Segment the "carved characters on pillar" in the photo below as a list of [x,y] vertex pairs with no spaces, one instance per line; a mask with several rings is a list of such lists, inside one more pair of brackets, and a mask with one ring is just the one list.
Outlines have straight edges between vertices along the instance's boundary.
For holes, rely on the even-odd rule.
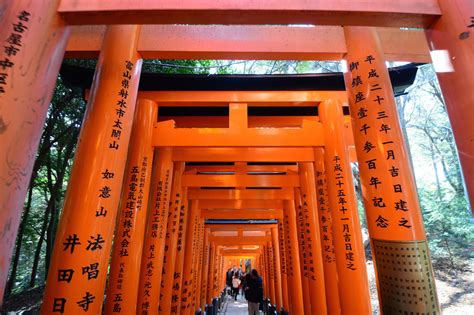
[[348,203],[346,191],[346,185],[345,176],[343,168],[341,164],[341,158],[337,155],[333,157],[333,174],[335,181],[336,188],[334,187],[337,194],[337,209],[336,209],[339,213],[339,219],[342,224],[342,232],[343,238],[345,242],[345,262],[346,260],[345,268],[354,271],[357,269],[354,263],[356,253],[355,255],[354,249],[350,227],[349,218],[345,213],[350,210],[346,207]]
[[325,178],[325,173],[320,170],[316,170],[315,174],[316,176],[316,186],[318,206],[320,222],[321,234],[323,257],[326,263],[335,263],[335,252],[333,240],[332,218],[329,210],[329,206],[327,192],[327,184]]
[[[102,245],[105,241],[101,234],[91,235],[89,240],[87,240],[87,246],[85,241],[83,244],[76,233],[68,236],[63,243],[63,252],[70,254],[74,254],[75,247],[85,246],[86,251],[102,250]],[[74,276],[81,276],[93,281],[98,278],[99,270],[99,263],[95,262],[88,265],[83,266],[81,271],[76,272],[74,269],[57,269],[57,282],[65,282],[70,284]],[[54,297],[52,312],[63,313],[65,312],[66,303],[68,302],[66,298],[62,297]],[[86,291],[83,299],[74,302],[86,312],[89,308],[89,304],[93,303],[95,296]]]
[[[178,223],[176,227],[175,220],[176,212],[173,216],[173,222],[172,233],[177,233],[177,239],[176,254],[173,278],[172,295],[172,300],[171,313],[175,314],[179,313],[179,306],[181,291],[181,287],[184,281],[183,276],[183,255],[185,240],[185,228],[186,220],[185,216],[188,211],[186,205],[187,205],[187,201],[184,193],[182,191],[180,196],[175,197],[180,197],[181,201],[179,205],[178,217],[177,219]],[[178,265],[177,261],[181,261]]]
[[[112,125],[111,138],[109,145],[109,149],[118,150],[120,143],[121,136],[122,132],[122,119],[125,115],[127,110],[127,106],[129,85],[129,80],[131,80],[131,72],[133,69],[133,63],[128,59],[125,63],[124,71],[122,75],[121,87],[118,91],[118,95],[115,112],[117,118]],[[131,100],[131,102],[135,102],[135,100]]]
[[286,249],[285,239],[284,234],[285,236],[285,230],[284,226],[285,224],[281,221],[278,222],[279,238],[280,255],[281,263],[281,272],[286,275],[288,274],[287,262],[286,257],[286,252],[285,247]]
[[284,216],[284,233],[285,237],[284,240],[286,241],[285,248],[286,246],[285,264],[285,268],[287,272],[287,275],[291,277],[294,275],[293,266],[293,250],[291,245],[289,216],[286,213]]
[[[399,175],[400,167],[399,160],[403,154],[397,150],[400,140],[399,133],[395,133],[390,122],[398,117],[389,117],[391,103],[386,99],[387,92],[385,87],[382,83],[375,64],[376,58],[369,54],[362,60],[352,60],[348,61],[352,79],[352,93],[357,114],[354,120],[355,125],[363,141],[358,142],[362,145],[357,152],[362,154],[360,158],[360,168],[364,168],[369,175],[370,181],[366,188],[368,198],[372,205],[365,205],[371,208],[369,217],[378,229],[392,230],[396,232],[400,229],[412,229],[411,215],[406,215],[415,206],[405,199],[403,193],[405,188]],[[388,193],[398,198],[387,199]],[[379,175],[385,173],[384,177]]]
[[[135,226],[133,222],[136,220],[137,212],[141,211],[143,206],[144,190],[147,172],[148,158],[144,156],[141,162],[141,166],[135,165],[131,165],[129,168],[130,174],[125,178],[128,178],[128,184],[123,201],[121,216],[117,222],[123,225],[116,230],[116,240],[118,240],[120,248],[118,252],[119,266],[118,274],[117,278],[112,277],[109,280],[109,286],[115,286],[116,292],[113,298],[113,312],[118,313],[122,312],[122,304],[123,300],[121,292],[123,289],[124,276],[127,268],[127,264],[123,257],[129,257],[129,246],[133,246],[132,239]],[[109,173],[103,173],[104,177],[113,177],[113,174]]]
[[309,269],[304,272],[309,279],[316,280],[315,263],[315,258],[313,254],[314,249],[313,242],[314,238],[315,240],[315,235],[312,235],[312,233],[309,220],[310,220],[311,214],[316,209],[310,209],[309,207],[308,197],[305,192],[301,194],[302,202],[302,208],[303,228],[304,238],[306,249],[303,253],[303,257],[305,257],[308,262],[303,265]]
[[8,84],[8,80],[9,74],[7,70],[10,69],[10,74],[13,69],[15,64],[14,62],[17,54],[20,53],[23,45],[22,40],[25,35],[28,31],[28,25],[31,18],[32,17],[30,12],[24,10],[19,12],[17,16],[17,21],[13,23],[11,27],[12,31],[8,37],[5,41],[3,46],[5,58],[0,59],[0,98],[6,91],[5,89]]
[[308,259],[305,236],[305,221],[303,212],[303,208],[302,204],[299,203],[297,209],[297,213],[298,235],[299,233],[298,238],[300,246],[301,254],[301,260],[303,268],[302,274],[305,278],[309,276],[308,267]]
[[[169,202],[168,197],[169,195],[171,170],[167,167],[165,174],[159,181],[157,185],[152,211],[149,218],[152,222],[148,237],[155,239],[158,239],[158,242],[164,242],[165,232],[165,218],[168,214],[168,204]],[[144,256],[142,263],[146,266],[145,278],[147,279],[143,283],[143,288],[141,288],[141,292],[143,292],[142,303],[139,307],[140,307],[143,315],[149,314],[150,306],[149,297],[150,297],[153,286],[159,285],[152,281],[154,274],[162,270],[156,270],[155,266],[158,260],[162,259],[161,257],[157,257],[156,254],[155,244],[151,243],[149,244],[148,248],[144,248],[144,252],[148,255]]]

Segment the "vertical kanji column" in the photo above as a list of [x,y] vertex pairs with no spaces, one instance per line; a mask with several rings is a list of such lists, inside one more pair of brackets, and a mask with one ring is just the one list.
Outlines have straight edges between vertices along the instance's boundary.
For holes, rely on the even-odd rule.
[[314,168],[312,163],[308,162],[299,162],[299,172],[301,189],[302,209],[302,213],[304,225],[305,241],[308,251],[308,272],[308,283],[311,302],[311,309],[313,313],[322,314],[327,314],[324,274],[322,262],[321,242],[319,230],[319,224],[314,173]]
[[198,217],[198,211],[199,209],[198,200],[192,200],[190,204],[190,210],[188,216],[185,237],[184,255],[181,292],[181,297],[180,306],[181,314],[190,314],[192,303],[192,290],[194,283],[196,280],[194,276],[196,274],[194,257],[198,256],[197,249],[197,238],[199,226]]
[[137,313],[143,315],[150,313],[155,314],[159,303],[160,285],[162,277],[163,260],[165,247],[166,232],[171,196],[171,189],[173,177],[173,171],[172,148],[161,148],[156,150],[153,165],[153,174],[150,189],[150,198],[143,249],[141,260],[140,275],[138,291]]
[[264,297],[269,298],[271,299],[270,280],[270,276],[268,271],[269,267],[268,247],[269,246],[263,245],[263,258],[264,266],[262,271],[262,275],[264,288]]
[[183,284],[183,274],[184,258],[185,250],[191,251],[192,253],[192,248],[185,249],[186,233],[187,229],[186,230],[187,223],[189,219],[188,207],[187,192],[187,188],[183,186],[182,191],[182,202],[179,210],[178,233],[176,253],[175,260],[174,272],[173,277],[172,296],[171,305],[171,314],[180,314],[181,288]]
[[[451,0],[449,1],[438,1],[442,14],[426,31],[428,42],[433,53],[432,58],[443,95],[455,139],[466,187],[472,210],[474,212],[474,106],[474,94],[472,90],[474,83],[474,65],[472,61],[474,54],[474,8],[472,0]],[[438,69],[437,64],[445,65],[445,69]]]
[[293,314],[304,314],[301,277],[301,272],[299,258],[298,241],[295,204],[293,200],[285,200],[284,203],[285,208],[284,213],[285,238],[287,249],[287,256],[286,256],[288,268],[288,273],[287,275],[289,279],[288,284],[288,290],[291,297],[290,300],[290,312]]
[[201,295],[200,306],[203,311],[207,302],[208,291],[207,289],[209,285],[209,267],[210,255],[211,247],[209,243],[209,239],[210,229],[205,227],[204,231],[203,254],[201,273],[202,272],[200,291],[201,289]]
[[181,207],[184,207],[183,200],[183,189],[181,186],[181,181],[185,166],[184,162],[176,162],[173,177],[171,200],[168,213],[168,220],[165,235],[165,244],[162,271],[162,276],[160,289],[158,310],[160,314],[170,314],[171,310],[172,296],[175,293],[172,288],[174,284],[174,274],[176,262],[176,255],[177,253],[179,233]]
[[[285,227],[284,218],[278,221],[278,238],[280,253],[280,259],[281,269],[282,281],[281,279],[282,287],[282,308],[288,311],[290,303],[289,304],[288,283],[288,270],[286,257],[287,255],[286,250],[285,231]],[[259,258],[256,258],[256,264],[259,260]]]
[[197,229],[193,243],[195,244],[196,250],[196,255],[193,254],[193,264],[192,285],[190,290],[191,304],[190,314],[199,309],[200,305],[201,295],[201,289],[202,273],[200,272],[202,268],[203,251],[204,229],[204,223],[200,216],[200,210],[198,207],[198,213],[195,219],[197,223]]
[[272,305],[276,303],[275,286],[275,278],[274,257],[274,252],[273,247],[271,241],[267,241],[268,262],[269,266],[268,270],[269,276],[268,275],[269,280],[270,290],[269,294]]
[[207,278],[208,280],[206,298],[206,304],[211,304],[213,297],[214,280],[215,274],[214,266],[215,264],[215,259],[217,247],[215,243],[211,241],[209,252],[209,263],[208,276]]
[[139,36],[140,26],[109,26],[106,31],[87,110],[76,153],[50,265],[42,308],[42,315],[54,312],[72,314],[81,314],[85,313],[97,314],[101,312],[113,234],[123,178],[142,61],[136,50]]
[[314,166],[316,185],[318,208],[318,212],[322,249],[323,263],[328,313],[336,315],[341,313],[338,285],[338,279],[335,254],[333,239],[332,219],[329,207],[327,187],[324,165],[324,149],[320,147],[315,148],[315,159]]
[[44,2],[25,0],[4,0],[1,5],[0,22],[1,26],[0,31],[1,46],[0,53],[0,216],[0,307],[4,294],[4,289],[10,266],[10,261],[16,238],[26,194],[31,177],[39,169],[33,169],[39,142],[52,95],[70,32],[70,28],[66,26],[57,13],[58,0]]
[[[398,118],[396,105],[389,76],[376,32],[373,28],[357,27],[344,28],[348,50],[346,58],[349,68],[344,77],[348,93],[356,150],[359,161],[362,189],[378,282],[380,306],[384,313],[394,313],[415,312],[435,314],[440,312],[436,293],[433,273],[414,179]],[[405,286],[404,283],[413,283],[418,285]],[[395,292],[390,289],[399,286]]]
[[328,100],[323,102],[320,106],[321,121],[324,125],[325,145],[325,165],[329,204],[331,211],[334,236],[334,242],[341,308],[343,314],[371,314],[371,308],[368,281],[365,261],[365,257],[357,206],[352,176],[352,171],[347,146],[344,141],[342,106],[337,102]]
[[281,261],[280,248],[278,238],[278,231],[276,226],[271,228],[271,233],[273,249],[274,253],[275,281],[275,294],[277,307],[280,312],[282,304],[282,280]]
[[304,218],[302,201],[300,188],[294,188],[295,201],[295,205],[297,212],[297,222],[298,242],[299,246],[300,262],[302,278],[303,303],[305,314],[311,314],[311,299],[309,289],[309,282],[308,275],[309,277],[308,264],[308,256],[309,258],[308,248],[306,244],[305,231],[305,222]]
[[115,232],[114,245],[106,298],[105,313],[110,314],[118,312],[129,314],[136,312],[138,290],[140,275],[140,268],[147,214],[148,199],[154,149],[151,144],[154,123],[157,119],[157,104],[150,100],[138,100],[131,136],[123,189],[119,215]]

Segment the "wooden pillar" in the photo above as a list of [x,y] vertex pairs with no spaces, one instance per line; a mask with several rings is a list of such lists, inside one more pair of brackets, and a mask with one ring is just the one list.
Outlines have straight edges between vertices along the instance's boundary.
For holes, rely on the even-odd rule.
[[264,293],[264,297],[266,298],[270,298],[270,282],[268,270],[269,265],[268,260],[268,247],[265,245],[262,246],[263,252],[262,250],[263,258],[263,263],[264,265],[262,270],[261,270],[263,281]]
[[[16,238],[26,194],[31,178],[38,170],[33,168],[42,131],[70,31],[57,13],[58,0],[44,2],[24,0],[4,0],[1,5],[0,14],[2,47],[0,51],[0,213],[0,307],[10,266],[10,261]],[[43,155],[47,152],[38,152]]]
[[[289,305],[288,282],[288,270],[286,258],[287,254],[286,251],[285,228],[284,220],[278,220],[278,238],[280,253],[280,260],[282,280],[281,279],[282,289],[282,308],[288,311],[289,309]],[[258,257],[257,260],[258,262]]]
[[[474,94],[472,90],[474,83],[474,66],[472,60],[474,53],[474,8],[472,0],[452,0],[448,1],[439,1],[442,16],[426,30],[426,34],[430,48],[436,55],[446,58],[438,58],[432,55],[438,78],[456,142],[464,179],[472,211],[474,211],[474,107]],[[436,69],[439,63],[452,69]]]
[[352,171],[347,147],[344,141],[342,106],[338,102],[326,101],[320,105],[321,120],[324,125],[326,150],[325,151],[325,167],[328,171],[326,177],[328,184],[328,197],[333,221],[334,243],[339,285],[339,294],[341,302],[341,309],[343,314],[371,314],[371,307],[364,251],[352,176]]
[[205,227],[204,232],[203,255],[203,260],[201,271],[202,271],[201,284],[201,293],[200,308],[204,311],[207,301],[209,281],[209,267],[211,247],[209,243],[209,237],[210,229]]
[[183,187],[182,190],[182,203],[179,210],[178,232],[177,245],[177,249],[175,259],[174,273],[173,278],[171,312],[171,314],[180,314],[180,305],[183,281],[184,274],[183,273],[185,249],[192,252],[192,248],[185,248],[186,236],[188,222],[190,218],[188,211],[187,188]]
[[267,242],[268,259],[269,269],[268,267],[269,283],[270,288],[269,293],[270,299],[272,304],[276,304],[275,285],[275,277],[274,256],[274,252],[273,247],[271,241]]
[[208,279],[207,289],[206,300],[206,304],[210,304],[213,298],[214,278],[215,275],[214,270],[216,252],[217,248],[216,244],[213,241],[210,245],[210,247],[209,260],[210,260],[208,274],[207,280]]
[[201,295],[202,291],[201,289],[202,273],[201,271],[202,267],[203,251],[204,227],[204,223],[200,216],[200,210],[198,207],[196,219],[197,229],[195,233],[194,244],[195,244],[196,254],[193,254],[193,280],[190,294],[191,302],[191,314],[196,311],[200,308]]
[[309,289],[309,282],[308,278],[309,274],[308,269],[308,259],[309,255],[308,250],[306,243],[305,232],[305,224],[300,188],[295,188],[295,206],[297,210],[297,225],[298,239],[300,258],[300,265],[302,276],[303,303],[305,314],[311,314],[311,299]]
[[[379,297],[381,308],[384,313],[402,313],[407,312],[440,313],[435,287],[434,277],[413,175],[398,118],[397,110],[388,73],[376,32],[373,28],[355,27],[348,27],[343,29],[347,40],[348,53],[346,57],[350,69],[345,73],[345,79],[353,123],[353,131],[359,166],[363,195],[378,281]],[[393,294],[390,288],[403,283],[423,283],[419,290],[416,286],[401,286]],[[336,119],[338,113],[333,110],[331,115]],[[404,266],[410,264],[417,267],[410,268]],[[395,259],[387,259],[388,255]]]
[[285,200],[285,209],[284,213],[285,225],[285,231],[287,250],[287,257],[289,285],[288,291],[291,296],[290,312],[293,314],[304,314],[303,300],[302,291],[301,274],[299,258],[296,216],[296,212],[294,202],[293,200]]
[[329,207],[328,195],[325,170],[324,167],[324,149],[320,147],[315,149],[315,158],[314,167],[316,183],[316,187],[318,207],[318,214],[320,226],[320,231],[322,247],[323,262],[328,313],[336,315],[341,313],[338,285],[338,279],[335,254],[333,239],[332,219]]
[[314,168],[312,163],[308,162],[301,162],[299,165],[299,170],[301,190],[302,205],[305,239],[305,244],[308,249],[308,283],[311,302],[311,309],[313,313],[322,314],[327,314],[325,287],[323,265],[323,261],[321,249],[321,242],[319,230],[319,222],[316,195],[316,189],[314,175]]
[[151,144],[153,128],[153,124],[157,119],[157,104],[150,100],[138,100],[133,125],[126,168],[119,215],[116,226],[111,265],[106,297],[105,313],[110,314],[118,312],[129,314],[136,312],[138,291],[140,275],[140,268],[146,223],[149,190],[154,149]]
[[153,164],[153,175],[150,190],[150,200],[148,208],[147,227],[145,233],[144,245],[141,260],[140,277],[138,291],[137,313],[144,315],[155,312],[158,308],[160,291],[160,285],[162,277],[163,261],[165,245],[166,230],[170,201],[173,169],[172,152],[172,148],[155,149],[155,158]]
[[272,243],[273,247],[274,255],[275,280],[275,295],[277,307],[279,312],[281,309],[283,297],[282,299],[282,278],[281,261],[280,248],[278,238],[278,231],[276,226],[271,228]]
[[158,309],[160,314],[171,314],[171,309],[172,299],[175,292],[173,290],[175,272],[176,260],[178,248],[178,243],[180,223],[180,210],[184,203],[183,196],[183,189],[181,185],[181,181],[185,166],[184,162],[176,162],[174,171],[170,206],[168,214],[168,219],[166,231],[166,237],[162,273],[161,288],[159,298],[159,307]]
[[77,314],[86,312],[97,314],[101,312],[113,234],[125,166],[142,61],[136,50],[140,26],[120,26],[108,26],[105,35],[82,131],[75,157],[63,211],[59,225],[49,271],[42,307],[42,314],[63,311],[69,314]]

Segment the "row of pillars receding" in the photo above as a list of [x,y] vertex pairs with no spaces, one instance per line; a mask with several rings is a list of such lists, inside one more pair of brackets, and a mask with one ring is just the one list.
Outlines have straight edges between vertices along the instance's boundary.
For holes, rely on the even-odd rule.
[[[196,204],[187,204],[186,191],[178,181],[184,165],[172,163],[170,149],[162,148],[157,155],[147,141],[156,114],[156,105],[145,99],[135,108],[142,60],[136,49],[140,26],[112,26],[107,29],[82,130],[50,266],[42,313],[100,313],[106,291],[105,312],[125,312],[124,296],[136,296],[135,310],[168,313],[175,308],[191,312],[193,307],[201,306],[216,294],[221,282],[211,277],[221,277],[222,257],[219,246],[206,241],[206,230]],[[370,28],[346,27],[348,69],[345,74],[367,218],[377,274],[379,294],[382,308],[387,314],[400,306],[426,313],[438,311],[430,261],[414,183],[397,117],[391,86],[377,38]],[[284,217],[278,224],[278,238],[261,253],[259,266],[267,277],[267,286],[272,282],[271,271],[281,269],[281,285],[268,286],[266,291],[282,291],[281,305],[286,306],[295,314],[306,314],[307,300],[322,314],[334,299],[336,284],[342,313],[370,313],[363,252],[350,166],[343,140],[339,106],[327,102],[322,106],[321,119],[326,125],[326,146],[312,165],[301,165],[300,176],[309,176],[293,203],[288,201]],[[22,1],[12,1],[5,12],[0,12],[2,23],[9,26],[0,30],[0,38],[12,38],[11,48],[2,52],[0,84],[1,187],[0,282],[2,296],[16,234],[40,135],[70,30],[56,14],[57,0],[46,6],[37,1],[27,8]],[[472,144],[460,153],[467,162],[472,160]],[[455,94],[448,83],[441,82],[449,92],[447,99],[451,101]],[[32,75],[12,75],[29,69],[35,69]],[[467,132],[454,125],[458,139]],[[404,286],[414,292],[400,295]],[[110,251],[114,255],[108,277]],[[281,260],[276,259],[276,248],[280,248]],[[314,265],[306,271],[304,261]],[[333,261],[331,272],[325,270]],[[311,181],[314,172],[314,188]]]
[[[151,135],[157,116],[157,104],[149,100],[139,100],[134,110],[141,61],[136,53],[133,39],[139,27],[113,27],[106,34],[85,123],[82,131],[50,267],[42,309],[42,313],[100,313],[105,294],[105,313],[189,313],[203,307],[222,290],[224,262],[221,245],[212,242],[199,213],[199,201],[188,202],[188,192],[181,179],[185,166],[183,162],[173,162],[171,148],[160,148],[156,153],[151,144]],[[324,126],[325,148],[314,148],[314,162],[299,163],[300,186],[293,199],[284,201],[284,215],[272,231],[271,243],[264,244],[256,263],[265,278],[266,294],[293,314],[340,312],[344,314],[370,314],[371,310],[364,255],[349,155],[344,139],[342,108],[340,104],[328,100],[319,105],[320,118]],[[347,85],[368,224],[377,272],[381,305],[384,312],[402,311],[439,312],[431,266],[413,179],[397,117],[395,103],[386,67],[371,29],[347,30],[346,37],[353,43],[364,43],[364,47],[354,47],[348,57],[348,70],[345,75]],[[112,259],[108,278],[109,254],[112,249]]]

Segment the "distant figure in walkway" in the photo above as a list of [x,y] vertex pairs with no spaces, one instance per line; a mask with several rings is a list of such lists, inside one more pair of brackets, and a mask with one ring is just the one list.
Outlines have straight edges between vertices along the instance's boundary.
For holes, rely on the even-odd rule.
[[256,269],[252,269],[250,276],[246,284],[245,291],[246,289],[246,297],[248,301],[248,315],[259,315],[259,306],[263,299],[263,280],[259,275]]
[[237,296],[239,291],[239,287],[241,282],[237,274],[233,276],[232,283],[232,293],[234,297],[235,300],[237,300]]

